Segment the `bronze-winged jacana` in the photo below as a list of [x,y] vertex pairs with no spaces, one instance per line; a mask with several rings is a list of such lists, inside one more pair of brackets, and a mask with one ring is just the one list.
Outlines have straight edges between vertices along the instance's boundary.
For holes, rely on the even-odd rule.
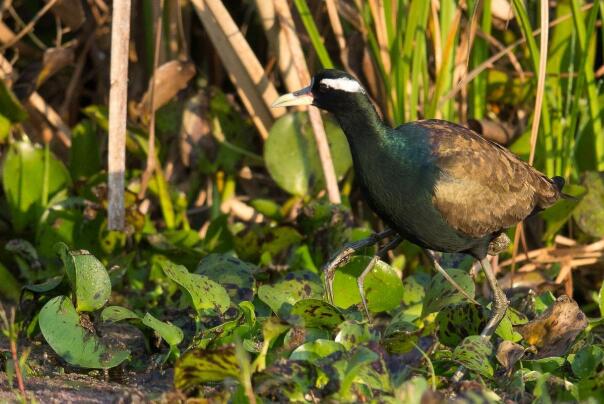
[[[309,87],[282,96],[274,102],[273,107],[312,105],[333,113],[349,141],[355,173],[368,204],[391,229],[366,239],[349,245],[327,265],[325,274],[328,298],[333,299],[332,285],[334,273],[338,265],[359,248],[374,244],[395,233],[397,237],[383,249],[381,253],[406,239],[426,249],[444,252],[460,252],[469,254],[480,262],[492,292],[493,304],[489,320],[481,335],[489,339],[506,313],[508,302],[496,279],[486,255],[500,252],[508,240],[503,231],[535,213],[552,205],[564,195],[560,192],[565,181],[559,177],[549,178],[521,160],[505,148],[484,138],[467,128],[450,122],[439,120],[423,120],[404,124],[392,129],[381,120],[362,85],[349,74],[338,70],[322,70],[315,75]],[[377,255],[359,278],[359,288],[365,310],[368,315],[363,285],[363,280],[377,260]],[[446,275],[435,259],[437,270]]]

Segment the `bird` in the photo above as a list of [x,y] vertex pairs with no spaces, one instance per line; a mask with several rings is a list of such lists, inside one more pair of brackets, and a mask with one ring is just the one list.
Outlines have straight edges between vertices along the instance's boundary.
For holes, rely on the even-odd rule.
[[549,178],[499,144],[490,141],[464,126],[443,120],[430,119],[407,122],[393,129],[382,120],[363,85],[349,73],[334,69],[317,71],[308,87],[281,96],[273,103],[273,107],[311,105],[327,111],[333,115],[343,130],[350,148],[355,175],[368,205],[388,226],[387,230],[346,246],[324,267],[328,298],[333,301],[333,280],[335,268],[357,250],[392,236],[397,236],[374,257],[359,278],[358,284],[365,312],[369,316],[362,282],[381,254],[406,239],[429,251],[439,272],[446,275],[446,271],[439,266],[433,252],[469,254],[480,263],[492,293],[493,303],[489,319],[480,336],[490,338],[505,315],[509,302],[498,284],[487,255],[496,255],[510,243],[504,231],[530,216],[553,205],[565,195],[562,191],[564,179],[560,177]]

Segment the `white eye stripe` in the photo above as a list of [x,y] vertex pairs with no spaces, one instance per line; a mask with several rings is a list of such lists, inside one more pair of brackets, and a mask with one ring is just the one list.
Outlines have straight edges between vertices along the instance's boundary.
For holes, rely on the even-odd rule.
[[356,80],[347,78],[338,78],[336,79],[321,79],[320,83],[332,89],[337,90],[343,91],[351,93],[365,93],[364,89]]

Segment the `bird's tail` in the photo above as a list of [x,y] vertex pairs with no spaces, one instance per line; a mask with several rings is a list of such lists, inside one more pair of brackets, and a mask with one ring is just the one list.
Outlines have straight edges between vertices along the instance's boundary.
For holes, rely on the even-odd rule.
[[564,178],[559,176],[554,176],[556,177],[551,178],[552,181],[560,193],[560,195],[563,199],[572,200],[577,200],[577,198],[571,195],[562,192],[562,190],[565,184],[565,180]]

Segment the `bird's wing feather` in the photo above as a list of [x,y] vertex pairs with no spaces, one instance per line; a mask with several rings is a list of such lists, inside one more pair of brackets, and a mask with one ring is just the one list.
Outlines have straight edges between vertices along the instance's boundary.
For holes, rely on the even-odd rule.
[[441,172],[434,189],[433,202],[448,224],[460,232],[469,236],[479,238],[512,226],[523,220],[534,211],[548,207],[560,198],[560,192],[553,182],[503,147],[487,140],[465,127],[439,120],[428,120],[415,123],[425,129],[431,146],[434,160]]

